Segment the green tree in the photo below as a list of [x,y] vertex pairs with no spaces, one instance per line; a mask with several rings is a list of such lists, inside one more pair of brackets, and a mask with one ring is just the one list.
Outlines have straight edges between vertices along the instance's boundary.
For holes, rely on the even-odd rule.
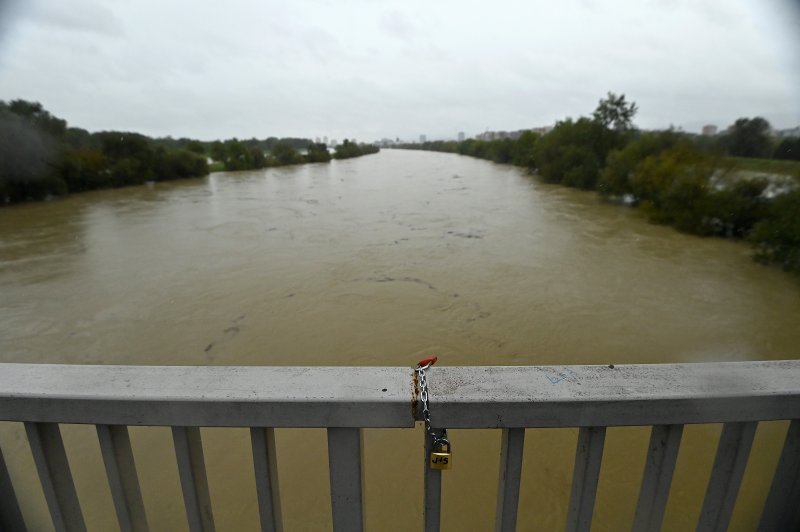
[[593,114],[593,119],[605,127],[611,129],[622,132],[630,130],[633,126],[632,121],[638,109],[634,102],[627,102],[624,94],[618,95],[608,91],[607,97],[599,101],[598,106]]
[[65,120],[55,117],[43,108],[42,103],[17,99],[6,104],[0,100],[0,111],[4,108],[8,111],[21,117],[27,120],[48,134],[56,138],[62,137],[65,133],[67,124]]
[[750,118],[739,118],[722,138],[722,140],[730,155],[742,157],[770,157],[772,154],[772,141],[770,137],[770,125],[768,121],[761,117]]
[[57,172],[57,147],[52,137],[33,123],[19,115],[0,109],[0,202],[12,202],[42,199],[50,195],[59,195],[67,192],[66,185]]
[[196,140],[192,140],[188,142],[186,148],[190,151],[199,154],[205,154],[205,148],[202,143]]
[[534,154],[536,144],[540,135],[530,131],[525,131],[517,140],[513,148],[512,159],[513,164],[527,168],[532,171],[537,167]]
[[800,137],[790,137],[782,140],[776,148],[773,155],[774,159],[793,160],[800,161]]
[[659,153],[676,145],[684,136],[671,130],[667,131],[641,134],[621,149],[612,151],[607,158],[606,165],[601,173],[597,188],[601,195],[608,197],[619,197],[633,193],[630,181],[637,166],[646,158]]
[[328,162],[331,160],[331,156],[328,150],[326,145],[323,143],[313,143],[308,145],[306,158],[308,162],[314,163],[315,162]]
[[542,176],[546,181],[586,189],[594,189],[609,152],[620,145],[622,138],[617,132],[606,128],[602,123],[584,117],[576,121],[569,119],[557,123],[553,130],[537,141],[533,155]]
[[776,197],[770,206],[767,216],[756,225],[751,235],[751,239],[756,247],[756,259],[762,262],[779,264],[786,270],[800,272],[800,188],[793,191]]
[[280,166],[287,165],[297,164],[302,162],[302,158],[297,151],[297,150],[287,143],[280,142],[275,144],[272,150],[271,155],[276,164]]

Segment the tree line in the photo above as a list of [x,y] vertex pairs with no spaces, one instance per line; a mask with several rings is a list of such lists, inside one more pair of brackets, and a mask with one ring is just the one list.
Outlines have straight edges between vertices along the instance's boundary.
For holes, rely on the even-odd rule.
[[[7,102],[0,100],[0,204],[42,199],[88,190],[136,185],[151,181],[162,181],[204,176],[209,173],[209,158],[222,169],[232,171],[308,163],[329,162],[332,157],[326,145],[301,138],[232,139],[206,142],[188,138],[152,138],[134,132],[108,131],[91,133],[84,129],[68,126],[66,121],[50,114],[40,103],[18,100]],[[379,151],[377,147],[361,145],[346,140],[333,156],[337,158],[349,158]]]
[[765,177],[743,177],[731,156],[758,157],[768,154],[778,157],[795,158],[800,152],[800,139],[790,138],[777,143],[769,135],[769,123],[761,117],[739,119],[724,134],[714,137],[695,136],[672,130],[652,132],[639,131],[632,124],[637,110],[636,103],[626,101],[625,96],[608,93],[591,116],[559,121],[551,131],[541,136],[529,131],[515,139],[448,141],[439,141],[402,145],[403,148],[450,152],[525,167],[545,181],[597,192],[604,198],[638,207],[650,221],[673,226],[686,233],[749,240],[755,247],[755,258],[761,262],[778,264],[791,271],[800,272],[800,164],[795,171],[795,180],[780,183]]

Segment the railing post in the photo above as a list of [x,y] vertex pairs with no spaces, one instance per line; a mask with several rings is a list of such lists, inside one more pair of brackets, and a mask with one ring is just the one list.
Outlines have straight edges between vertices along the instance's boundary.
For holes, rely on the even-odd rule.
[[442,471],[433,469],[429,465],[429,459],[433,446],[432,438],[425,431],[424,436],[424,458],[423,462],[424,472],[424,507],[423,511],[424,527],[424,532],[439,532],[440,528],[441,514],[441,479]]
[[66,454],[61,436],[59,425],[55,423],[38,423],[26,422],[25,426],[34,460],[53,522],[54,527],[57,532],[84,532],[86,527],[79,503]]
[[328,441],[332,515],[334,532],[357,532],[364,530],[363,491],[362,438],[362,431],[357,428],[327,428]]
[[800,420],[796,419],[791,422],[774,476],[758,529],[759,532],[769,532],[777,530],[800,530]]
[[250,431],[259,511],[262,532],[283,532],[281,506],[274,432],[273,428],[252,427]]
[[514,428],[512,429],[504,429],[502,433],[500,459],[495,532],[514,532],[516,528],[522,466],[525,432],[525,428]]
[[754,436],[757,426],[757,422],[725,423],[719,442],[715,460],[697,527],[697,532],[718,531],[725,531],[728,527],[748,459]]
[[647,532],[660,530],[662,525],[664,513],[666,507],[683,431],[683,425],[657,425],[652,427],[648,453],[645,464],[633,529],[634,532]]
[[17,531],[25,532],[26,528],[18,503],[2,452],[0,448],[0,530]]
[[567,522],[566,530],[569,532],[588,531],[591,527],[593,513],[605,439],[606,427],[581,427],[579,432]]
[[127,427],[119,425],[97,425],[96,429],[111,491],[120,527],[121,532],[147,532],[148,527]]
[[172,427],[173,437],[185,506],[190,532],[214,532],[215,529],[206,473],[200,431],[199,427]]

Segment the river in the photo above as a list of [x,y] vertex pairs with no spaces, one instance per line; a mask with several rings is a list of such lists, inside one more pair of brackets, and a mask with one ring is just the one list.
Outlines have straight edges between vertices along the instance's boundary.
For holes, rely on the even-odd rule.
[[[595,194],[544,184],[519,169],[450,154],[386,150],[360,159],[256,171],[211,174],[208,178],[80,194],[51,202],[0,208],[0,360],[7,362],[182,365],[413,365],[422,355],[437,354],[445,365],[548,365],[722,361],[797,358],[800,341],[800,279],[754,262],[747,244],[689,236],[644,221],[635,210],[602,203]],[[372,530],[416,530],[421,526],[421,430],[365,430],[367,526]],[[451,431],[457,466],[444,475],[443,530],[488,530],[493,527],[499,431]],[[528,430],[520,507],[520,531],[564,527],[577,429]],[[330,526],[325,430],[277,430],[280,477],[287,531],[325,529]],[[219,530],[256,530],[258,520],[248,432],[243,429],[203,429],[213,507]],[[611,428],[608,433],[595,516],[595,531],[631,527],[648,437],[647,428]],[[186,527],[170,432],[167,428],[132,428],[132,440],[152,530],[180,530]],[[700,510],[720,426],[686,427],[664,530],[692,529]],[[68,426],[62,431],[90,530],[116,530],[115,518],[93,427]],[[776,422],[760,425],[734,516],[734,530],[754,529],[788,424]],[[23,431],[18,424],[0,423],[0,439],[31,530],[48,530],[50,526]]]

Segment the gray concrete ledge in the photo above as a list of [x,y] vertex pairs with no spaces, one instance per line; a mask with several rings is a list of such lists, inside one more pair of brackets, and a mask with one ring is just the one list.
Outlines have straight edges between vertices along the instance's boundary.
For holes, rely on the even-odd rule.
[[[409,427],[414,425],[413,373],[411,367],[265,367],[58,365],[38,364],[0,364],[0,420],[17,421],[135,425],[309,427]],[[791,419],[800,417],[800,361],[785,361],[605,366],[450,367],[434,365],[428,372],[434,425],[455,428],[561,427],[672,424]]]

